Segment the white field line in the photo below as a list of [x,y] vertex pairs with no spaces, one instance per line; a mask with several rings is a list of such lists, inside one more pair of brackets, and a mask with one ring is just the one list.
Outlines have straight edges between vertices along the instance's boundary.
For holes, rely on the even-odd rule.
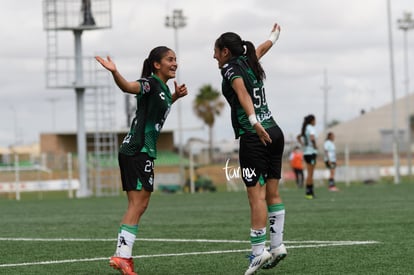
[[[13,238],[9,237],[5,238],[0,237],[0,241],[16,241],[20,242],[24,241],[31,242],[116,242],[116,238],[100,238],[96,239],[92,238]],[[161,242],[183,242],[216,243],[251,243],[247,240],[223,240],[201,239],[175,239],[153,238],[137,238],[136,241]],[[376,241],[332,241],[310,240],[301,240],[299,241],[284,241],[285,244],[291,243],[292,244],[296,243],[325,244],[340,243],[340,245],[346,245],[347,243],[354,244],[366,244],[379,243]]]
[[[376,241],[325,241],[311,240],[309,241],[287,241],[284,243],[295,243],[297,244],[304,243],[304,245],[292,245],[286,247],[290,249],[299,248],[314,248],[332,246],[362,245],[363,245],[380,243]],[[71,259],[50,261],[32,262],[5,264],[0,264],[0,268],[5,267],[15,267],[24,266],[45,265],[71,263],[88,262],[109,260],[109,257],[99,257],[97,258]],[[165,257],[187,256],[232,253],[248,252],[252,249],[240,249],[238,250],[226,250],[210,251],[190,252],[182,253],[160,254],[133,256],[133,258]],[[73,238],[65,239],[66,238],[58,239],[28,238],[0,238],[0,241],[53,241],[115,241],[115,239],[71,239]],[[246,243],[246,241],[229,240],[194,240],[172,239],[137,239],[143,241],[182,242],[182,241],[191,242],[207,242],[236,243],[234,242],[242,243]]]

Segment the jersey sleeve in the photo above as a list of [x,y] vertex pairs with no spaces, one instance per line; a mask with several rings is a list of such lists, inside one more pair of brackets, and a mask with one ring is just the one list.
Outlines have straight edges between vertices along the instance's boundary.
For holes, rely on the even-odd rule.
[[316,130],[313,126],[309,125],[308,124],[308,128],[307,126],[308,130],[309,136],[314,135],[315,139],[316,137]]
[[137,81],[140,85],[141,94],[143,95],[148,94],[151,90],[151,84],[149,79],[145,78],[140,78],[142,79],[138,79]]
[[223,67],[221,71],[222,76],[224,80],[231,84],[234,79],[242,77],[241,69],[240,68],[237,64],[233,63],[226,63]]

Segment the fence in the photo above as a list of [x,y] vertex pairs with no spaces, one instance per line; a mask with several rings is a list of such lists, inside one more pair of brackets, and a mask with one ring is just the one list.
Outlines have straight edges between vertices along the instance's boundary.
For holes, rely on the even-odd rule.
[[[55,191],[68,191],[68,197],[73,198],[75,191],[79,189],[79,180],[73,178],[72,154],[68,153],[64,162],[67,165],[66,169],[59,171],[51,172],[53,171],[46,166],[47,161],[45,155],[43,155],[38,159],[33,158],[32,162],[19,162],[19,156],[15,153],[13,163],[8,163],[0,165],[0,194],[2,193],[15,194],[16,201],[21,199],[21,192],[32,192]],[[58,163],[62,163],[62,161],[58,161]]]

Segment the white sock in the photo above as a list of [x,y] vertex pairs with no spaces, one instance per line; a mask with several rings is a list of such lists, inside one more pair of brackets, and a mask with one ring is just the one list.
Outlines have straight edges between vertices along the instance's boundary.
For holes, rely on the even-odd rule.
[[269,222],[270,244],[271,248],[275,248],[280,246],[283,242],[284,225],[285,217],[285,210],[283,206],[282,206],[278,205],[279,209],[283,207],[283,209],[279,210],[271,212],[268,213]]
[[266,228],[263,228],[259,229],[251,229],[250,235],[250,239],[252,248],[252,254],[256,256],[262,254],[264,249],[265,249],[266,231]]
[[115,254],[118,257],[127,258],[131,258],[132,256],[132,250],[136,237],[136,235],[123,229],[121,229],[121,230],[118,234],[118,239],[117,246]]

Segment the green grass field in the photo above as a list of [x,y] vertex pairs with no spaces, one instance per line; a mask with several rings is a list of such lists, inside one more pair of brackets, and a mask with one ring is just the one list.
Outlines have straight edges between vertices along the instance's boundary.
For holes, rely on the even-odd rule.
[[[316,189],[317,199],[310,201],[304,199],[304,191],[286,187],[281,188],[286,208],[285,243],[288,249],[288,257],[273,270],[261,270],[258,274],[414,274],[413,258],[414,252],[414,184],[407,183],[396,185],[388,183],[381,183],[373,185],[339,186],[342,192],[332,193],[321,187]],[[67,199],[64,194],[52,198],[45,196],[43,200],[25,196],[19,202],[0,197],[0,274],[119,274],[108,266],[108,259],[114,252],[119,221],[126,206],[126,197]],[[153,194],[149,208],[141,221],[138,238],[134,248],[136,270],[140,275],[151,274],[243,274],[248,264],[246,256],[249,250],[249,210],[245,192],[217,192],[194,194]]]

